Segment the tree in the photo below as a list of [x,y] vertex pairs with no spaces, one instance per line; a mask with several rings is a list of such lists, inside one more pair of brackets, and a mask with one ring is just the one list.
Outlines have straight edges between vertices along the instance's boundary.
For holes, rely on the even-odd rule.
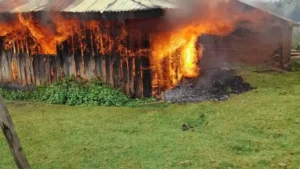
[[291,14],[291,19],[295,21],[300,22],[300,5],[298,5]]
[[267,8],[269,11],[282,16],[296,20],[296,21],[300,19],[299,13],[300,11],[300,1],[298,0],[271,0],[273,1],[267,2]]

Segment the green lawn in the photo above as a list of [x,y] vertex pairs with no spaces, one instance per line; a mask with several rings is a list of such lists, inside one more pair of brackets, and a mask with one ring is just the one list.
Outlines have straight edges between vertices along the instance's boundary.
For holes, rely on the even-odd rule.
[[[204,169],[215,168],[288,168],[295,169],[300,168],[300,72],[294,72],[281,74],[277,73],[256,73],[244,72],[240,74],[257,89],[241,95],[231,96],[229,101],[216,103],[210,102],[179,105],[155,105],[136,108],[81,107],[74,107],[36,103],[20,102],[6,102],[12,116],[26,154],[33,169],[87,169],[108,168],[140,169],[147,168],[151,169],[182,168]],[[0,169],[13,169],[15,166],[10,152],[2,134],[0,134]],[[194,127],[187,131],[182,131],[181,127],[184,123]]]

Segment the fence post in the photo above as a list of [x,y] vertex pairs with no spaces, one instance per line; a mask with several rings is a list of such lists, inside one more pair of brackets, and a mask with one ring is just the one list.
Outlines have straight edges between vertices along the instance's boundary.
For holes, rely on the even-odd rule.
[[0,95],[0,126],[6,139],[13,156],[16,164],[19,169],[30,169],[29,163],[28,162],[26,158],[22,148],[16,131],[12,120],[7,109],[5,105],[2,97]]

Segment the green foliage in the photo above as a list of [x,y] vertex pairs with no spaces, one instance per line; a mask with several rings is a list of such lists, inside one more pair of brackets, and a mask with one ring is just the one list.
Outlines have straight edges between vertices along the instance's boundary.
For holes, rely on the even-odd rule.
[[299,21],[300,17],[299,19],[300,5],[300,1],[298,0],[276,0],[272,1],[269,1],[263,2],[263,7],[264,9],[281,16],[292,19],[295,21]]
[[299,41],[296,45],[296,50],[299,51],[300,51],[300,43]]
[[297,50],[300,51],[300,28],[295,27],[293,28],[292,41],[292,47]]
[[153,98],[131,99],[124,94],[120,91],[113,89],[109,86],[105,84],[100,81],[91,81],[87,83],[82,82],[71,78],[66,78],[62,81],[59,81],[52,85],[46,85],[37,87],[34,91],[27,91],[11,90],[3,88],[0,88],[0,93],[5,99],[12,100],[25,100],[38,101],[45,102],[53,104],[62,104],[74,106],[77,105],[85,105],[108,106],[128,106],[133,107],[141,105],[153,101]]
[[300,60],[298,59],[294,58],[292,59],[291,60],[291,67],[293,71],[300,71]]

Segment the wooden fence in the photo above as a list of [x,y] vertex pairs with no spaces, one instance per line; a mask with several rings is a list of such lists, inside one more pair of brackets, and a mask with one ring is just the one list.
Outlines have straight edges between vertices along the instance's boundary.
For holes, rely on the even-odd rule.
[[98,49],[93,49],[89,43],[83,52],[80,49],[71,51],[67,41],[57,47],[57,55],[41,55],[37,54],[33,55],[27,54],[26,50],[5,49],[0,44],[0,83],[16,83],[22,85],[35,85],[50,84],[56,81],[61,80],[66,76],[71,76],[80,77],[87,80],[94,79],[99,79],[109,84],[114,88],[118,89],[133,97],[147,97],[151,96],[151,78],[150,65],[148,56],[128,57],[123,57],[116,53],[105,55],[101,54]]

